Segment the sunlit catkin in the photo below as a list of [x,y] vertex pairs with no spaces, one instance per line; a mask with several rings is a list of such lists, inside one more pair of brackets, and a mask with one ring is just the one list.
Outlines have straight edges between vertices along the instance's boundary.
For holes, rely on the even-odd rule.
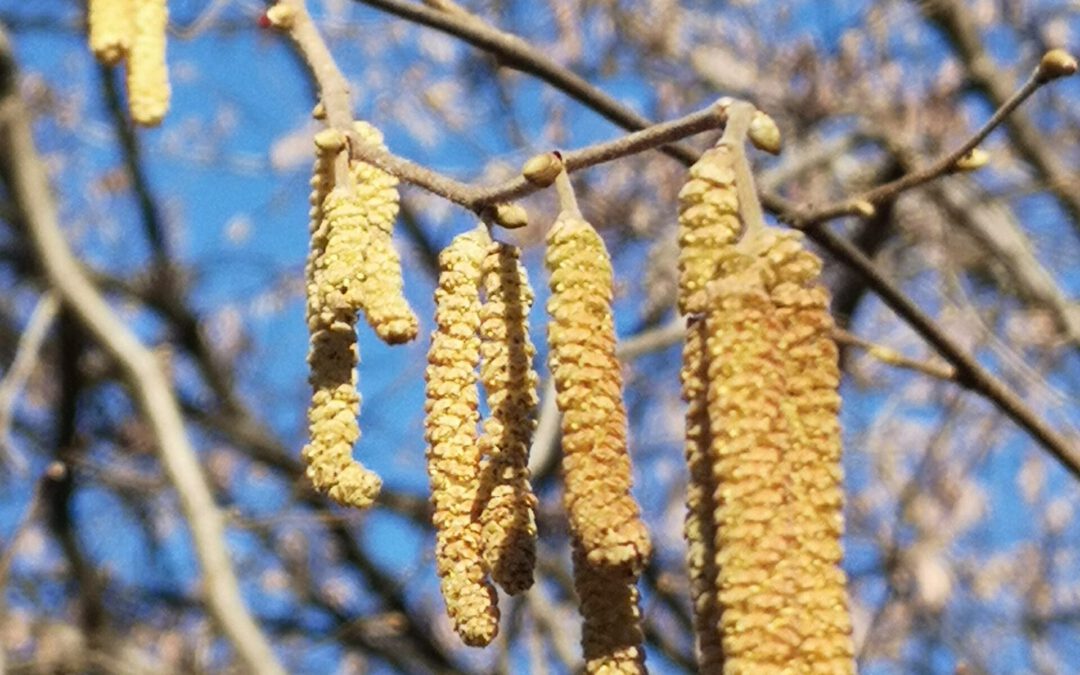
[[87,19],[90,49],[100,63],[107,65],[115,65],[126,56],[131,46],[131,39],[133,32],[133,7],[132,0],[89,0],[87,7]]
[[[346,293],[354,303],[362,307],[370,326],[383,341],[389,344],[400,344],[414,339],[418,331],[418,320],[404,296],[404,285],[400,257],[392,241],[393,227],[399,208],[398,182],[396,178],[367,162],[352,162],[350,166],[358,197],[365,206],[365,225],[360,231],[357,245],[360,253],[359,264],[354,270],[355,285]],[[381,133],[367,122],[356,122],[355,130],[361,142],[385,149]]]
[[782,408],[785,393],[783,356],[775,347],[783,332],[759,270],[749,269],[709,284],[709,309],[705,318],[707,339],[709,424],[713,431],[710,451],[715,489],[717,596],[721,610],[721,630],[725,672],[731,675],[781,671],[792,663],[800,637],[791,624],[799,617],[792,604],[794,591],[780,568],[795,544],[783,511],[787,498],[786,477],[780,470],[788,432]]
[[787,421],[789,441],[783,456],[782,472],[788,479],[787,518],[794,543],[790,568],[800,620],[795,627],[800,636],[796,659],[811,673],[854,673],[852,627],[847,605],[846,579],[841,565],[842,503],[841,437],[838,417],[840,409],[838,351],[831,334],[833,326],[827,291],[817,283],[822,261],[802,247],[800,232],[783,232],[763,252],[772,273],[771,297],[782,332],[775,348],[785,356],[782,365],[786,392],[782,408]]
[[650,555],[650,541],[638,507],[630,492],[632,478],[627,443],[627,420],[622,398],[621,368],[615,354],[616,340],[612,312],[613,282],[610,258],[599,234],[579,215],[564,210],[548,233],[545,263],[550,274],[549,322],[548,327],[549,361],[562,417],[564,496],[572,530],[592,565],[639,567]]
[[166,59],[166,33],[168,18],[166,0],[131,0],[134,6],[133,25],[134,31],[127,63],[127,77],[129,104],[132,119],[140,125],[155,126],[162,121],[168,109],[171,94]]
[[321,307],[320,294],[320,283],[315,277],[316,262],[321,260],[326,247],[327,229],[328,224],[323,217],[323,203],[335,184],[335,161],[345,144],[345,136],[336,130],[326,128],[314,136],[315,158],[310,184],[312,189],[309,198],[311,207],[309,213],[309,250],[305,272],[306,294],[306,321],[310,331],[317,330],[319,323],[318,316]]
[[477,369],[480,358],[479,330],[481,319],[480,289],[483,262],[491,240],[482,226],[457,237],[439,256],[440,269],[439,284],[435,295],[436,313],[426,372],[425,437],[428,444],[427,465],[432,490],[433,522],[436,532],[436,565],[442,592],[453,627],[465,643],[471,646],[484,646],[492,640],[499,628],[496,592],[486,578],[481,527],[474,509],[478,495],[481,453],[477,437],[478,412]]
[[369,506],[377,496],[381,486],[380,478],[352,458],[352,449],[360,434],[357,418],[359,413],[360,397],[356,387],[356,367],[358,360],[355,326],[355,313],[333,303],[337,288],[326,280],[326,268],[333,263],[328,259],[343,231],[355,226],[356,208],[354,197],[347,188],[336,188],[326,198],[323,216],[327,249],[313,261],[314,287],[308,291],[317,296],[320,310],[309,322],[311,341],[308,359],[313,393],[309,414],[310,441],[302,453],[308,476],[315,488],[341,504],[361,508]]
[[696,314],[705,310],[705,285],[716,276],[719,250],[735,242],[740,233],[739,204],[736,186],[735,150],[727,144],[719,144],[705,152],[690,170],[690,177],[679,193],[679,225],[678,229],[679,249],[679,280],[678,307],[680,314]]
[[579,544],[575,543],[573,553],[574,582],[579,601],[579,610],[583,618],[582,638],[585,672],[606,675],[637,675],[646,673],[641,617],[635,572],[627,568],[612,568],[592,562]]
[[716,575],[725,673],[780,672],[785,667],[801,673],[854,673],[845,577],[840,567],[842,520],[837,350],[830,337],[827,293],[815,283],[822,267],[819,259],[801,247],[801,234],[763,230],[738,245],[738,260],[728,259],[721,279],[709,284],[709,308],[706,316],[709,426],[713,431],[710,452],[715,483]]
[[484,557],[494,581],[509,594],[521,593],[532,585],[536,554],[535,499],[529,481],[528,452],[535,421],[533,416],[538,399],[538,377],[531,364],[535,351],[529,336],[528,314],[533,302],[533,295],[517,247],[494,241],[487,251],[482,267],[486,299],[481,310],[481,374],[490,414],[484,421],[480,449],[485,457],[480,484],[480,518]]

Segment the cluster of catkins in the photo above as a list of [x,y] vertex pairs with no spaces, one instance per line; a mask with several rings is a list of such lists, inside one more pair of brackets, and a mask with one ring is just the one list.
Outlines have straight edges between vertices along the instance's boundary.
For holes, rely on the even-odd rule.
[[[689,318],[681,377],[687,408],[688,513],[685,531],[701,673],[853,673],[851,629],[841,557],[842,508],[837,352],[818,258],[803,247],[800,234],[765,227],[741,144],[747,134],[761,148],[776,149],[779,134],[769,118],[733,103],[740,118],[692,169],[679,198],[679,311]],[[486,224],[456,237],[440,255],[435,317],[426,370],[425,432],[440,585],[453,627],[467,645],[485,646],[498,634],[498,585],[511,595],[530,588],[536,559],[535,500],[526,468],[538,397],[528,316],[534,298],[517,248],[493,240]],[[525,167],[528,180],[558,187],[561,211],[547,235],[549,365],[561,418],[565,506],[571,533],[575,585],[583,618],[582,643],[587,673],[645,673],[637,580],[651,553],[650,539],[631,490],[632,472],[612,309],[613,277],[610,257],[599,234],[581,215],[562,164],[554,154]],[[393,345],[416,337],[418,323],[404,298],[400,261],[390,238],[398,200],[395,178],[370,164],[348,160],[349,141],[382,146],[378,131],[358,122],[350,139],[333,128],[317,134],[307,281],[307,321],[311,336],[310,444],[302,452],[314,487],[342,504],[365,508],[376,498],[381,481],[351,457],[358,430],[356,322],[361,311],[381,339]],[[489,414],[481,421],[481,391]]]
[[171,95],[166,58],[166,34],[168,15],[166,0],[88,0],[87,18],[90,49],[101,63],[112,66],[126,61],[129,110],[133,120],[140,125],[154,126],[160,123],[168,110]]
[[680,311],[689,317],[681,376],[686,402],[686,455],[690,474],[685,531],[701,673],[854,673],[853,648],[845,578],[841,565],[842,503],[837,349],[832,337],[828,294],[818,283],[822,261],[804,248],[800,233],[767,228],[759,218],[749,223],[743,199],[756,199],[746,171],[741,147],[725,137],[695,164],[680,194]]

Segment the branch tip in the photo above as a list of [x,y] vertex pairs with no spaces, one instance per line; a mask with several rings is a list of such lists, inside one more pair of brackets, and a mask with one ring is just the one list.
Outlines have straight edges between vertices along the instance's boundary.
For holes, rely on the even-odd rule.
[[1063,77],[1071,76],[1077,72],[1078,66],[1076,58],[1063,49],[1057,48],[1049,51],[1043,56],[1036,71],[1036,78],[1041,82],[1048,82]]

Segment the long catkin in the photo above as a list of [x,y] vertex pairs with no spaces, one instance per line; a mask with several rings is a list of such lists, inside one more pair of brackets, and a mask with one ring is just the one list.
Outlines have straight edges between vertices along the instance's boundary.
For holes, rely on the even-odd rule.
[[704,153],[690,170],[690,177],[679,193],[679,280],[678,305],[680,312],[689,315],[680,376],[683,399],[687,402],[685,452],[689,473],[687,488],[687,513],[683,531],[688,544],[687,561],[700,672],[718,672],[723,661],[719,630],[720,612],[716,590],[717,577],[715,540],[716,532],[714,491],[716,487],[709,448],[712,437],[707,404],[708,360],[705,354],[706,322],[700,316],[707,304],[706,285],[719,274],[722,265],[742,229],[736,184],[735,155],[732,145],[719,144]]
[[564,498],[572,530],[592,565],[639,568],[650,555],[651,545],[637,505],[630,492],[632,475],[627,445],[627,421],[623,402],[621,368],[614,351],[616,342],[612,310],[613,283],[611,262],[602,240],[590,224],[577,215],[564,211],[548,233],[545,263],[550,274],[551,297],[548,302],[549,361],[562,417],[563,470],[565,485]]
[[133,30],[133,6],[131,0],[89,0],[87,9],[88,38],[90,49],[100,63],[107,65],[115,65],[124,59],[130,49]]
[[127,76],[129,107],[133,121],[144,126],[156,126],[162,121],[168,110],[171,94],[166,57],[166,32],[168,21],[168,12],[166,0],[132,0],[134,5],[133,24],[133,34],[127,62]]
[[335,164],[338,156],[345,146],[345,137],[337,130],[327,129],[319,132],[314,138],[315,158],[310,182],[311,190],[309,197],[310,206],[309,215],[309,250],[305,270],[306,300],[306,322],[310,331],[317,331],[321,323],[319,316],[322,310],[321,298],[325,293],[321,288],[321,281],[315,278],[317,264],[324,265],[322,258],[326,248],[328,228],[328,223],[323,217],[323,206],[327,196],[335,185]]
[[440,268],[439,284],[436,293],[436,327],[431,340],[426,371],[425,436],[427,443],[427,466],[432,490],[433,522],[436,532],[435,558],[442,592],[453,627],[466,644],[472,646],[487,646],[497,633],[499,616],[495,591],[487,579],[480,523],[475,512],[479,490],[480,449],[477,439],[478,410],[477,369],[480,357],[480,297],[481,269],[490,240],[482,226],[457,237],[439,256]]
[[[360,197],[367,206],[365,227],[360,230],[357,245],[360,253],[359,264],[352,269],[352,283],[343,290],[352,303],[363,310],[370,326],[383,341],[389,344],[399,344],[413,340],[418,332],[418,320],[404,296],[404,284],[400,257],[392,241],[394,223],[399,209],[398,179],[368,163],[359,161],[350,163],[350,171]],[[361,142],[385,149],[381,133],[367,122],[356,122],[354,128]]]
[[308,323],[311,336],[309,360],[313,393],[309,414],[310,443],[301,452],[307,467],[307,474],[315,488],[341,504],[361,508],[369,507],[382,487],[377,475],[352,458],[352,448],[360,435],[358,421],[360,397],[356,387],[356,366],[359,359],[355,328],[355,312],[334,304],[336,288],[325,280],[326,269],[349,238],[349,232],[357,226],[362,206],[357,203],[355,194],[345,188],[334,188],[327,197],[323,209],[325,249],[313,262],[313,287],[308,291],[318,296],[319,314]]
[[529,482],[528,452],[535,423],[534,414],[538,399],[538,376],[532,366],[535,350],[529,336],[528,314],[534,298],[517,247],[494,241],[488,248],[482,267],[486,298],[481,310],[481,374],[490,414],[484,421],[480,447],[485,459],[480,480],[480,523],[484,547],[483,552],[493,580],[509,594],[521,593],[532,585],[536,554],[535,498]]
[[821,268],[820,260],[802,248],[799,234],[765,231],[740,244],[721,268],[722,278],[709,285],[709,310],[706,316],[709,425],[714,431],[710,452],[715,483],[717,588],[725,674],[779,672],[786,668],[802,673],[854,673],[845,577],[841,568],[842,509],[837,351],[831,339],[827,292],[815,283]]

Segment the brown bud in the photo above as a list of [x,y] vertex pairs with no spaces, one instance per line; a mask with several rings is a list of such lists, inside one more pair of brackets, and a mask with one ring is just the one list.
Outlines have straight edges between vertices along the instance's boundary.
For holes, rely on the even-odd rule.
[[522,174],[528,182],[539,187],[547,187],[553,184],[557,176],[565,169],[560,154],[553,152],[549,152],[532,157],[523,165]]

